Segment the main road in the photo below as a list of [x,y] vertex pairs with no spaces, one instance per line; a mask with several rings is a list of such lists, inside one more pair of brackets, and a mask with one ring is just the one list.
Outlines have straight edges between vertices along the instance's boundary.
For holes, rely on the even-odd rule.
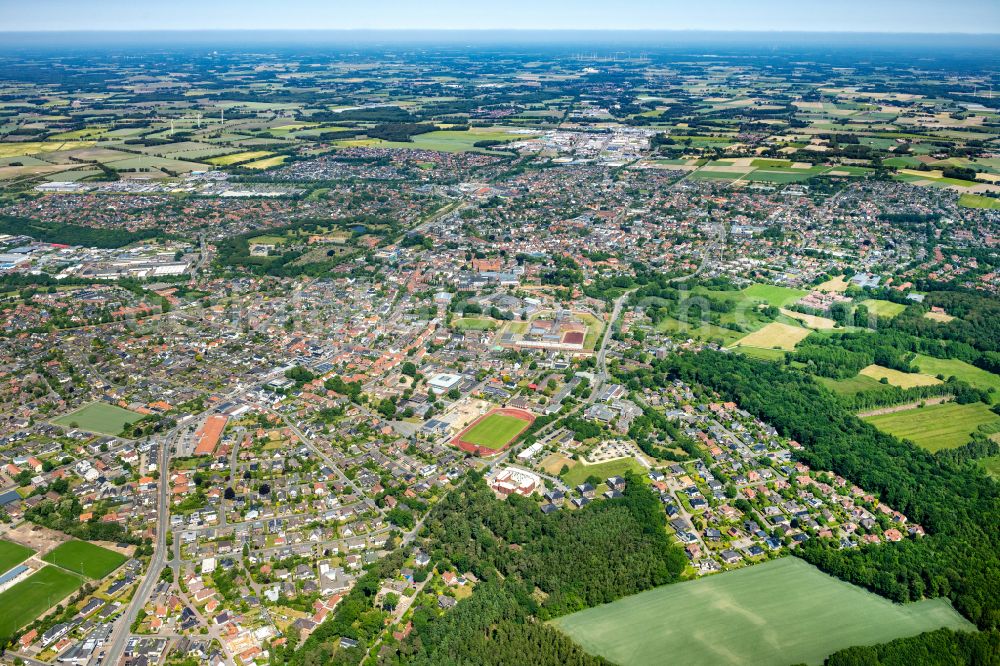
[[131,627],[138,616],[139,611],[143,608],[159,578],[165,563],[167,550],[166,537],[169,526],[169,504],[168,499],[169,477],[169,453],[176,431],[172,431],[160,445],[159,458],[159,480],[156,534],[156,541],[148,569],[125,612],[116,622],[105,652],[104,662],[113,666],[119,663],[131,632]]

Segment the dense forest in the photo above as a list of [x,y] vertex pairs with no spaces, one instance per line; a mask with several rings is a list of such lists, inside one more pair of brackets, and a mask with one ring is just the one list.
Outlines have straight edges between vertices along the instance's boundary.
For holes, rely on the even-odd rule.
[[101,248],[118,248],[140,241],[163,236],[163,231],[159,229],[150,229],[135,231],[129,231],[121,229],[101,229],[5,215],[0,215],[0,234],[27,235],[41,242]]
[[1000,632],[994,631],[976,633],[958,632],[947,629],[941,629],[915,636],[898,639],[885,644],[870,646],[854,646],[834,653],[825,660],[825,666],[863,666],[970,665],[994,665],[1000,663]]
[[757,361],[739,355],[705,351],[655,362],[652,370],[635,370],[621,376],[633,388],[661,385],[677,377],[692,383],[703,383],[774,426],[784,435],[804,444],[797,457],[816,468],[832,470],[870,491],[929,531],[927,537],[845,551],[816,540],[806,542],[797,554],[828,572],[899,602],[937,596],[949,596],[959,611],[983,629],[1000,628],[1000,487],[972,464],[927,452],[880,431],[861,420],[809,376],[774,363]]

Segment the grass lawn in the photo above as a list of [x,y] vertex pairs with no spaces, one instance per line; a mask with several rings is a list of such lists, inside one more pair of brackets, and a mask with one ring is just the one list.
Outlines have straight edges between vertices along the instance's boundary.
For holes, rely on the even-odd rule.
[[54,424],[66,427],[77,427],[84,430],[101,434],[116,435],[120,434],[126,425],[137,421],[142,418],[141,414],[102,402],[94,402],[69,413],[51,420]]
[[784,307],[797,301],[809,293],[804,290],[790,288],[772,285],[760,284],[753,284],[742,290],[742,294],[749,299],[763,301],[771,305],[778,307]]
[[34,553],[34,550],[25,546],[5,540],[0,540],[0,574],[7,572],[8,570],[24,561]]
[[889,384],[902,388],[909,388],[917,386],[925,386],[939,384],[942,381],[933,376],[919,373],[907,373],[873,364],[872,364],[860,370],[859,375],[866,376],[878,381],[885,377]]
[[491,414],[474,426],[461,437],[462,441],[479,446],[495,450],[502,448],[530,425],[528,421],[504,414]]
[[737,341],[737,346],[758,347],[768,349],[778,348],[784,350],[793,350],[797,344],[812,332],[808,329],[777,322],[773,322],[756,331],[745,336]]
[[458,330],[490,330],[496,326],[495,320],[483,318],[470,318],[461,318],[453,320],[452,327]]
[[818,382],[838,395],[854,395],[861,392],[878,388],[881,386],[879,382],[871,377],[859,374],[854,377],[846,379],[835,379],[818,376],[814,377]]
[[861,302],[861,305],[866,306],[869,312],[881,317],[892,318],[903,312],[906,307],[905,305],[883,300],[873,299],[868,299]]
[[954,610],[947,599],[935,599],[900,605],[825,574],[796,557],[788,557],[698,580],[665,586],[556,619],[552,623],[589,652],[629,666],[659,665],[671,661],[665,655],[684,655],[680,661],[688,666],[736,664],[775,666],[791,663],[821,664],[830,653],[854,645],[874,644],[943,627],[973,631],[974,627]]
[[980,425],[1000,422],[1000,418],[982,403],[960,405],[956,403],[945,403],[863,418],[868,422],[885,432],[910,441],[932,452],[947,448],[954,448],[966,444]]
[[958,379],[966,382],[974,387],[985,390],[994,389],[992,400],[995,404],[1000,398],[1000,376],[979,368],[960,360],[954,359],[941,359],[929,356],[918,354],[913,363],[922,373],[934,376],[941,375],[947,378],[953,375]]
[[58,546],[43,557],[44,561],[93,579],[101,579],[123,564],[127,559],[124,555],[84,541],[72,540]]
[[572,466],[568,473],[562,477],[564,482],[571,487],[581,484],[591,475],[598,477],[602,481],[611,476],[623,476],[626,471],[631,471],[639,475],[646,475],[646,468],[633,458],[629,457],[595,464],[579,464]]
[[0,608],[5,609],[0,615],[0,640],[4,643],[22,627],[32,622],[51,607],[83,585],[83,579],[76,575],[55,567],[47,566],[0,594]]

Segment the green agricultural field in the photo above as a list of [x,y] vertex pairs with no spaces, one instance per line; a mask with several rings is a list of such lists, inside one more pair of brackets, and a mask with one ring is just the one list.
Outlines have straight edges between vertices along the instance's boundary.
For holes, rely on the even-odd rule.
[[31,622],[83,585],[84,580],[78,576],[53,566],[47,566],[0,594],[0,608],[5,609],[0,615],[0,643],[5,644],[18,630]]
[[86,542],[77,540],[72,540],[59,545],[41,558],[47,562],[93,579],[101,579],[122,565],[127,559],[123,554]]
[[742,294],[749,299],[757,301],[762,301],[777,307],[784,307],[797,301],[810,292],[804,290],[764,284],[754,284],[742,290]]
[[943,627],[972,631],[975,627],[956,612],[945,598],[898,605],[867,591],[827,575],[796,557],[785,558],[694,581],[665,586],[553,620],[553,624],[589,652],[629,666],[651,666],[666,663],[665,655],[683,655],[686,666],[753,664],[757,666],[783,666],[789,663],[821,664],[829,654],[849,646],[881,643]]
[[946,380],[952,375],[976,388],[987,390],[993,389],[992,401],[995,403],[1000,401],[1000,376],[979,368],[960,360],[954,359],[941,359],[929,356],[918,354],[913,362],[914,366],[918,367],[922,373],[934,376],[942,375]]
[[502,448],[530,425],[528,421],[512,416],[496,413],[488,416],[473,427],[461,437],[462,441],[490,449],[497,450]]
[[905,311],[906,305],[883,300],[873,299],[868,299],[861,302],[871,313],[879,317],[892,318]]
[[13,567],[19,564],[32,555],[36,551],[25,546],[5,540],[0,540],[0,574],[4,573]]
[[603,480],[612,476],[623,476],[627,470],[644,477],[647,470],[636,459],[629,457],[593,464],[576,464],[562,477],[564,482],[571,487],[581,484],[591,475]]
[[459,330],[491,330],[496,326],[496,322],[492,319],[467,317],[456,319],[452,321],[452,327]]
[[205,161],[211,164],[219,166],[227,166],[239,163],[260,160],[273,154],[268,151],[246,151],[209,159]]
[[959,206],[970,208],[995,209],[1000,209],[1000,199],[966,193],[962,193],[959,199]]
[[948,448],[955,448],[966,444],[980,425],[1000,423],[1000,418],[982,403],[975,403],[962,405],[955,403],[944,403],[863,418],[868,422],[885,432],[910,441],[932,452]]
[[142,418],[141,414],[102,402],[94,402],[69,413],[51,420],[54,424],[66,427],[76,427],[87,431],[111,435],[119,435],[127,425],[135,422]]

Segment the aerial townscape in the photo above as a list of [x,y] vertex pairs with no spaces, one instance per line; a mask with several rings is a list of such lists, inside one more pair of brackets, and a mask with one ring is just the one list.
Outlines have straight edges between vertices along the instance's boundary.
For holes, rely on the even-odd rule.
[[[1000,5],[972,0],[950,3],[979,22],[899,32],[887,25],[815,24],[838,32],[655,32],[658,8],[625,1],[619,11],[652,11],[648,30],[573,32],[542,21],[537,31],[338,31],[307,12],[358,11],[332,3],[219,2],[233,12],[300,12],[308,30],[200,32],[103,22],[126,3],[2,2],[0,44],[0,664],[40,666],[278,666],[757,665],[1000,664],[1000,36]],[[198,3],[182,0],[164,15],[198,13]],[[793,2],[766,0],[761,11],[786,12]],[[458,17],[486,3],[445,4]],[[376,0],[369,11],[417,11]],[[841,11],[863,14],[865,2],[845,0]]]

